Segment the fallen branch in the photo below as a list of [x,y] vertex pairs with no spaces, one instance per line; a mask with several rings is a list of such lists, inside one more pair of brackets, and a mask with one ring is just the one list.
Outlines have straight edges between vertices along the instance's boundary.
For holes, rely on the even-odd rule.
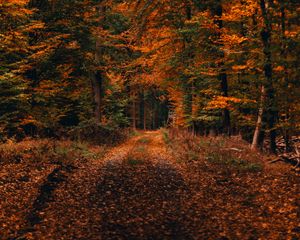
[[279,157],[273,160],[272,160],[269,162],[270,164],[280,161],[286,162],[290,164],[294,165],[294,168],[298,168],[300,166],[300,162],[299,157],[295,156],[284,155],[280,155]]
[[270,164],[275,163],[281,161],[285,162],[284,161],[284,160],[280,158],[277,158],[277,159],[269,161]]

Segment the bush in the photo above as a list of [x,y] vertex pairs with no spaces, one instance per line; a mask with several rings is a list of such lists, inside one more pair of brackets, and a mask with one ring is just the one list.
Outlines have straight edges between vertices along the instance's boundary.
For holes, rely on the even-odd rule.
[[171,141],[168,130],[164,129],[163,131],[162,129],[162,134],[164,142],[168,145],[169,145]]
[[129,135],[129,131],[128,129],[124,129],[116,128],[110,126],[104,125],[99,125],[92,121],[88,122],[82,123],[79,126],[75,127],[68,131],[67,136],[72,140],[80,141],[84,141],[95,144],[117,144],[122,142],[126,140],[126,139]]
[[13,164],[72,164],[76,161],[84,161],[87,159],[94,159],[101,158],[105,151],[105,147],[100,146],[91,150],[89,145],[85,143],[80,142],[64,141],[57,141],[49,139],[35,140],[30,139],[17,143],[13,142],[0,145],[0,165]]

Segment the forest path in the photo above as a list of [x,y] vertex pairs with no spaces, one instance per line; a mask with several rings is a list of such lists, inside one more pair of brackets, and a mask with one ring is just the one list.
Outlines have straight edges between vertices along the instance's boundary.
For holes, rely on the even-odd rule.
[[163,137],[160,131],[146,132],[139,133],[120,146],[115,147],[108,151],[103,158],[92,160],[83,165],[72,174],[54,191],[52,200],[43,211],[39,213],[43,221],[35,226],[35,230],[26,236],[35,239],[162,239],[190,239],[184,224],[184,214],[182,214],[182,201],[189,196],[189,190],[184,181],[179,168],[173,163],[172,158],[164,142]]

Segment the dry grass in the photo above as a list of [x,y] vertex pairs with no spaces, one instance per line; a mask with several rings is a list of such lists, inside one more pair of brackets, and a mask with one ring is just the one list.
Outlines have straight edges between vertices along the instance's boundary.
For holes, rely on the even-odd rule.
[[200,239],[299,239],[299,220],[300,213],[299,196],[299,178],[290,165],[281,163],[271,164],[267,161],[274,157],[250,150],[248,143],[237,137],[197,137],[186,132],[172,131],[164,132],[170,150],[184,172],[184,178],[193,193],[193,197],[185,203],[187,211],[194,212],[188,217],[195,226],[202,226],[201,230],[195,227],[193,235]]
[[176,159],[180,162],[185,162],[196,161],[201,159],[210,161],[211,163],[228,165],[234,167],[238,167],[240,164],[241,168],[242,168],[248,165],[261,166],[258,168],[264,168],[266,164],[265,163],[269,157],[258,152],[250,150],[250,145],[239,137],[226,137],[222,136],[216,137],[205,137],[203,136],[199,137],[187,132],[181,132],[177,130],[164,131],[164,129],[163,134],[165,142],[176,152]]

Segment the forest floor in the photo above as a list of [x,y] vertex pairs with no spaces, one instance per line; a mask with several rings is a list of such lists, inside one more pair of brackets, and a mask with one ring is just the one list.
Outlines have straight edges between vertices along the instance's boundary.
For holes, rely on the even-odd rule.
[[5,160],[0,163],[0,239],[101,239],[105,240],[114,239],[287,239],[300,239],[300,201],[299,174],[283,163],[267,164],[268,156],[250,151],[247,144],[238,139],[192,137],[161,131],[139,132],[124,143],[114,147],[88,146],[68,142],[59,144],[44,140],[34,144],[41,147],[32,147],[33,141],[11,146],[7,145],[0,147],[0,158]]

